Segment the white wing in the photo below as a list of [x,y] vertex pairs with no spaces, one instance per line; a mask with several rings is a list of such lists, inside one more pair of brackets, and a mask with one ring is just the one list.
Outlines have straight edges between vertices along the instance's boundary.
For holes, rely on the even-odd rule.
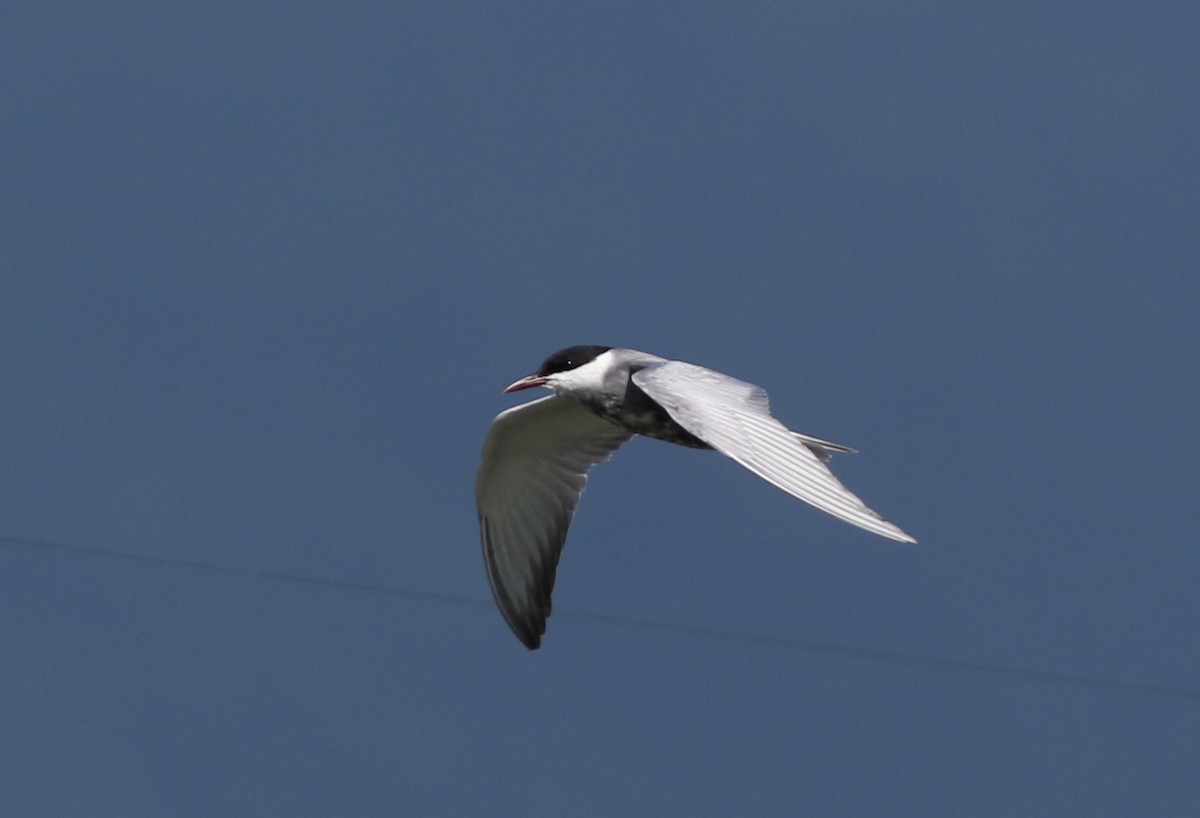
[[476,497],[484,559],[494,599],[510,627],[529,649],[538,648],[551,608],[551,596],[558,560],[578,501],[586,483],[588,469],[607,459],[631,434],[596,415],[574,400],[553,395],[511,408],[497,416],[489,429],[476,481]]
[[839,481],[804,442],[804,437],[790,431],[771,415],[766,392],[759,387],[700,366],[676,361],[670,361],[641,369],[632,375],[635,384],[660,405],[685,429],[760,477],[795,497],[845,521],[885,537],[904,542],[916,542],[913,538],[871,510]]

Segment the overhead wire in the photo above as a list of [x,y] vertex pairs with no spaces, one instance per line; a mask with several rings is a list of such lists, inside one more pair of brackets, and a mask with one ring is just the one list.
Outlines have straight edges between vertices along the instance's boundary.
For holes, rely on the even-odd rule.
[[[1200,703],[1200,690],[1111,678],[1018,667],[994,663],[918,654],[789,637],[767,635],[615,615],[556,608],[555,617],[594,622],[607,626],[676,635],[696,639],[840,656],[889,664],[915,666],[1036,682],[1112,691]],[[0,547],[46,552],[68,556],[124,562],[246,578],[252,580],[313,586],[336,592],[364,593],[420,601],[488,609],[492,607],[491,601],[462,595],[416,589],[392,584],[361,581],[189,558],[20,537],[0,536]]]

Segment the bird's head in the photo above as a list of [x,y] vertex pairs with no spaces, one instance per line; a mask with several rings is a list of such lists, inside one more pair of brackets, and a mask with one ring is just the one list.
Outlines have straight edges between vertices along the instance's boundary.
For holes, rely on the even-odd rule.
[[592,345],[581,345],[565,348],[555,353],[545,360],[535,373],[518,379],[502,391],[509,393],[535,387],[544,387],[558,394],[589,390],[599,388],[607,371],[606,366],[587,366],[599,363],[597,359],[612,348],[606,346]]

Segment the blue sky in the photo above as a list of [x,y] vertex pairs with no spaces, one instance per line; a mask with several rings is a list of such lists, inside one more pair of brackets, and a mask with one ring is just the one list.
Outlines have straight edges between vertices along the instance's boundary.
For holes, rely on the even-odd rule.
[[[1193,4],[733,4],[49,3],[8,10],[0,30],[0,384],[0,650],[4,658],[2,815],[181,816],[765,814],[942,816],[1194,814],[1200,806],[1200,707],[1196,699],[805,650],[804,641],[1200,692],[1200,555],[1194,531],[1200,287],[1197,10]],[[491,606],[478,546],[471,483],[489,420],[515,400],[499,390],[557,348],[578,342],[630,346],[711,366],[764,386],[789,426],[859,448],[834,468],[867,502],[921,540],[902,547],[817,514],[715,455],[637,440],[595,471],[564,556],[544,649],[527,653]],[[21,539],[396,587],[467,601],[430,599],[29,548]],[[693,632],[601,621],[583,614],[694,628]],[[704,635],[704,629],[782,640],[779,645]]]

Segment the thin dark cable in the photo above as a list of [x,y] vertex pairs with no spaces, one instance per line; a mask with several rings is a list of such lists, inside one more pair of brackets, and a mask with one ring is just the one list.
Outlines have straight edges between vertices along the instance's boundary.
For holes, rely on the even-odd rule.
[[349,580],[288,572],[179,557],[155,555],[123,550],[12,537],[0,536],[0,546],[61,553],[69,555],[178,568],[276,582],[318,586],[334,590],[347,591],[487,608],[491,604],[480,599],[444,593],[424,591],[386,584]]
[[[843,645],[786,637],[778,637],[603,614],[556,609],[556,616],[618,627],[734,643],[843,656],[897,665],[912,665],[1016,679],[1169,698],[1195,702],[1200,700],[1200,691],[1121,680],[1012,667],[994,664]],[[425,591],[387,584],[348,580],[177,557],[153,555],[129,551],[13,537],[0,536],[0,546],[221,574],[258,580],[316,586],[336,591],[364,593],[463,606],[491,608],[492,602],[459,595]]]

